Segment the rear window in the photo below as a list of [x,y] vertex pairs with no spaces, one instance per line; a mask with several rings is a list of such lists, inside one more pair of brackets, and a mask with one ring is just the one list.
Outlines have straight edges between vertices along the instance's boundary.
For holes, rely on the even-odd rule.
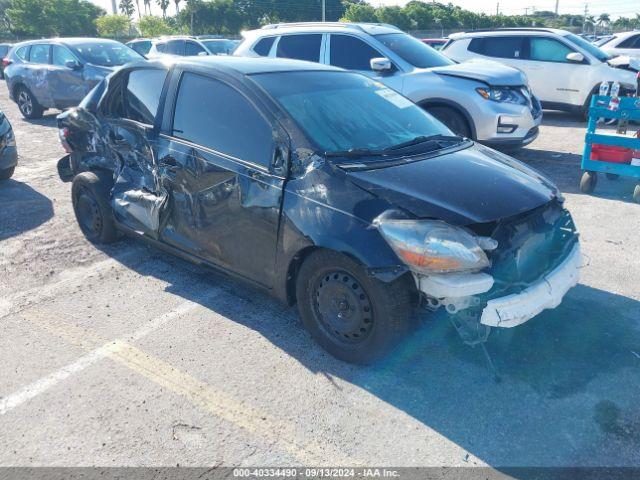
[[29,46],[23,46],[19,48],[15,51],[15,55],[22,60],[26,61],[28,52]]
[[258,41],[254,47],[253,46],[253,51],[257,54],[261,56],[268,56],[276,37],[265,37]]
[[499,58],[504,58],[519,59],[524,58],[524,38],[517,36],[500,36],[498,37],[481,37],[472,39],[468,47],[468,51],[478,53],[482,55]]
[[9,50],[9,46],[7,45],[0,45],[0,56],[5,57]]
[[151,41],[138,41],[140,42],[136,42],[129,44],[130,47],[138,53],[144,55],[145,55],[150,51],[151,45]]
[[320,58],[320,50],[322,39],[322,34],[306,34],[304,35],[288,35],[281,37],[277,47],[277,56],[280,58],[288,58],[315,62],[319,62]]

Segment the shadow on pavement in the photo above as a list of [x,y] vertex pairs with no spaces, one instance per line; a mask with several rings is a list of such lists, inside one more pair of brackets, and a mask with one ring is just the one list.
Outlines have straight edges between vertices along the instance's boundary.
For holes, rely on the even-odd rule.
[[[492,331],[487,347],[503,380],[496,382],[479,347],[472,348],[463,344],[447,320],[437,315],[431,317],[387,359],[373,366],[354,366],[334,359],[317,346],[300,324],[296,311],[241,283],[150,249],[151,259],[142,263],[131,262],[129,266],[140,274],[158,277],[169,284],[167,291],[198,303],[222,316],[256,331],[314,373],[340,378],[367,391],[397,409],[401,410],[492,466],[526,465],[557,466],[632,464],[639,465],[640,418],[627,418],[629,410],[636,411],[640,390],[637,374],[640,364],[640,331],[637,324],[640,301],[581,285],[571,290],[559,308],[544,312],[535,319],[517,328]],[[198,301],[190,291],[217,291],[210,301]],[[617,452],[611,455],[601,448],[607,444]]]
[[20,234],[33,229],[48,221],[53,215],[53,206],[51,200],[24,183],[9,179],[0,182],[0,241]]

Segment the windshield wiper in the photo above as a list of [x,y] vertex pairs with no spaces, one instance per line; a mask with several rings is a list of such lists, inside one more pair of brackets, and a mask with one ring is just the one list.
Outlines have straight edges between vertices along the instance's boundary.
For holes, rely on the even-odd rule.
[[327,157],[334,157],[355,158],[359,158],[373,156],[380,156],[384,154],[384,151],[378,150],[373,150],[365,148],[357,148],[359,149],[354,149],[339,151],[328,151],[323,153]]
[[461,142],[464,137],[447,135],[437,134],[438,135],[423,136],[418,136],[412,139],[393,146],[384,150],[387,151],[398,150],[404,148],[415,145],[428,142],[436,142],[442,148],[439,142],[452,141]]

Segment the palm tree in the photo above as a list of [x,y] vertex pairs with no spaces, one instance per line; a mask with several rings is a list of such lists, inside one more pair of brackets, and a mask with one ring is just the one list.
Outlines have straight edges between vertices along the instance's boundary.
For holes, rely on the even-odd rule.
[[589,27],[594,27],[594,35],[595,33],[595,23],[596,21],[594,16],[592,15],[590,15],[585,17],[585,21],[584,21],[586,33],[587,31],[588,33]]
[[602,27],[609,24],[610,22],[610,18],[609,14],[605,13],[603,13],[598,17],[597,24]]
[[143,0],[144,5],[145,9],[145,14],[151,14],[151,0]]
[[175,5],[176,9],[176,16],[179,12],[179,4],[181,0],[174,0]]
[[136,6],[136,10],[138,14],[138,18],[140,21],[141,17],[141,14],[139,0],[135,0]]
[[119,8],[122,14],[128,16],[126,17],[131,17],[135,10],[135,8],[132,0],[120,0]]
[[169,5],[169,0],[157,0],[157,4],[158,4],[162,11],[162,15],[166,20],[166,12]]

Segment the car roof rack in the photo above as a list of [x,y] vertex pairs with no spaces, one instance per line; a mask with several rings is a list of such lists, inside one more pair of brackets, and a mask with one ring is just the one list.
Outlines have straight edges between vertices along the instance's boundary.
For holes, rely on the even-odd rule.
[[524,27],[506,27],[504,28],[480,29],[468,31],[463,33],[491,32],[510,31],[535,31],[552,33],[558,29],[548,28]]
[[264,30],[292,27],[303,27],[307,26],[312,27],[320,27],[324,26],[329,27],[339,27],[358,30],[363,32],[367,32],[362,26],[375,26],[391,28],[397,30],[398,28],[392,25],[384,23],[371,23],[361,22],[357,23],[341,22],[295,22],[291,23],[283,23],[269,24],[260,28]]

